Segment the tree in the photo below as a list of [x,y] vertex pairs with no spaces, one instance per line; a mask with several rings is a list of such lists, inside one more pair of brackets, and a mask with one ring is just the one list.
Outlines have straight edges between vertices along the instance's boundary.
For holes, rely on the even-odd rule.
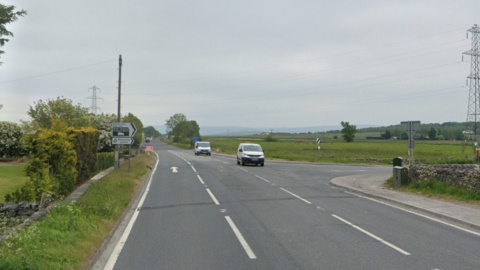
[[381,136],[383,139],[390,139],[392,137],[391,133],[387,128],[385,132],[386,133],[382,133]]
[[431,128],[428,134],[429,134],[429,139],[434,140],[436,139],[436,134],[437,134],[436,130],[432,127]]
[[170,134],[176,126],[177,125],[182,122],[186,122],[187,121],[187,117],[184,114],[180,113],[176,113],[167,120],[165,125],[167,128],[166,132],[170,135],[172,134]]
[[170,133],[173,137],[173,142],[175,142],[179,143],[188,138],[189,138],[188,134],[193,134],[194,130],[192,123],[192,122],[187,121],[183,121],[183,122],[178,123]]
[[21,140],[24,134],[21,128],[18,124],[10,122],[0,122],[0,157],[4,157],[8,158],[21,156],[25,153],[25,149]]
[[145,137],[160,137],[161,135],[161,133],[152,126],[148,126],[143,129]]
[[341,131],[342,135],[342,136],[346,142],[353,142],[354,137],[357,130],[355,125],[350,125],[349,122],[343,122],[342,120],[341,124],[343,128]]
[[99,137],[98,152],[110,152],[114,151],[114,146],[112,143],[112,123],[117,121],[117,115],[113,114],[103,114],[98,115],[92,114],[89,116],[89,122],[92,127],[97,129],[100,133]]
[[[6,25],[16,21],[18,20],[18,17],[26,15],[28,13],[24,10],[19,11],[15,11],[15,6],[8,6],[1,4],[0,5],[0,47],[2,47],[7,43],[5,42],[9,42],[9,39],[3,37],[7,37],[9,36],[14,37],[13,33],[7,30]],[[5,53],[4,51],[0,50],[0,56]],[[0,61],[0,65],[2,64]]]
[[196,137],[200,137],[200,128],[197,122],[195,121],[190,121],[190,122],[192,126],[192,132],[186,135],[190,138]]
[[79,104],[77,105],[73,105],[71,100],[62,97],[57,97],[56,101],[48,99],[47,101],[39,100],[38,102],[34,102],[34,106],[29,106],[27,113],[32,119],[32,121],[38,124],[40,128],[46,129],[51,128],[52,120],[55,119],[61,119],[69,126],[78,128],[85,127],[89,126],[89,109],[83,107]]
[[122,118],[122,122],[130,122],[134,123],[137,129],[137,132],[135,136],[134,137],[134,146],[139,146],[142,142],[143,124],[141,120],[137,117],[132,114],[133,113],[128,113],[127,115]]

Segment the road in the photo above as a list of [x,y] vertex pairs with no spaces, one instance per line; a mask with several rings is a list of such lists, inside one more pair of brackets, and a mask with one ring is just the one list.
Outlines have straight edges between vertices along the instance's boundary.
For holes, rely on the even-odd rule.
[[480,269],[480,236],[445,225],[335,188],[328,183],[335,177],[350,175],[391,173],[391,167],[368,166],[312,165],[305,164],[265,162],[265,167],[255,166],[238,166],[233,158],[217,156],[195,156],[193,152],[171,147],[159,142],[154,142],[154,148],[159,157],[158,167],[152,177],[150,187],[131,229],[118,257],[112,256],[115,270],[146,269]]

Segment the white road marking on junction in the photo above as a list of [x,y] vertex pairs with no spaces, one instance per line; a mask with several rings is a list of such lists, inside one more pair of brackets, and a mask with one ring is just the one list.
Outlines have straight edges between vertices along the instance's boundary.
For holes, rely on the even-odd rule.
[[311,204],[311,202],[291,192],[285,189],[281,188],[280,189],[290,194],[295,197],[296,197],[301,200],[307,203],[307,204]]
[[215,204],[218,205],[220,204],[216,198],[210,190],[211,189],[206,188],[206,190],[211,197]]
[[243,168],[238,168],[248,173],[249,171]]
[[197,172],[193,166],[191,166],[192,170],[195,172]]
[[257,175],[255,175],[256,177],[269,183],[270,183],[270,181],[261,177]]
[[394,245],[375,235],[369,232],[350,222],[340,217],[333,214],[331,215],[336,218],[354,228],[373,238],[390,247],[405,255],[411,255],[411,254],[400,248]]
[[400,210],[419,216],[423,217],[442,224],[467,232],[475,235],[480,236],[480,233],[457,226],[438,219],[430,217],[429,216],[414,212],[394,205],[371,198],[365,197],[354,193],[346,192],[347,193],[353,195],[383,204]]
[[136,220],[139,214],[139,209],[142,207],[146,197],[150,189],[152,178],[157,168],[159,161],[158,155],[155,153],[157,156],[157,160],[155,164],[154,168],[149,178],[148,183],[144,192],[138,204],[136,209],[131,218],[121,237],[115,246],[113,251],[108,260],[103,270],[112,270],[114,267],[126,242]]
[[236,226],[232,220],[229,216],[225,216],[226,219],[228,223],[232,229],[239,241],[242,246],[250,259],[257,259],[256,255],[255,255],[241,233]]
[[205,184],[205,183],[200,176],[201,175],[197,175],[198,178],[201,183],[201,184]]
[[172,173],[177,173],[178,171],[178,169],[177,171],[178,167],[173,167],[169,168],[172,170]]
[[222,162],[225,164],[230,164],[227,162]]

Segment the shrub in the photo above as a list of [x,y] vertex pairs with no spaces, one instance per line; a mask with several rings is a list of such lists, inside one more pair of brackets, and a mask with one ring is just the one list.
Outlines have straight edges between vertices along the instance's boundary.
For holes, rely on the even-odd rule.
[[101,153],[98,153],[97,155],[97,159],[96,170],[98,171],[102,171],[111,167],[114,166],[115,162],[115,153],[113,152],[105,152]]
[[275,138],[271,135],[267,135],[263,140],[267,142],[277,142],[278,140],[279,139]]

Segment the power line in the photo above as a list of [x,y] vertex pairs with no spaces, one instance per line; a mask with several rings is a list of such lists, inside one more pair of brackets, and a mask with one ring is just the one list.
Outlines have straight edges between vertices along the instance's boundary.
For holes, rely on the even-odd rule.
[[110,61],[106,61],[88,65],[62,70],[49,73],[41,74],[33,76],[15,79],[1,82],[0,83],[1,84],[13,82],[26,80],[34,78],[46,76],[61,73],[76,70],[85,68],[89,67],[103,64],[112,62],[117,60],[108,60]]
[[453,30],[452,30],[434,34],[420,37],[406,40],[397,42],[389,43],[377,46],[367,48],[363,49],[357,50],[325,56],[308,60],[277,65],[261,68],[248,70],[240,72],[228,73],[202,77],[183,79],[178,80],[162,81],[158,83],[166,83],[186,81],[198,80],[217,77],[227,76],[250,73],[264,70],[273,69],[281,67],[304,63],[328,58],[333,57],[351,54],[359,52],[366,51],[383,47],[400,44],[421,39],[427,38],[444,34],[459,31],[465,28],[458,28]]

